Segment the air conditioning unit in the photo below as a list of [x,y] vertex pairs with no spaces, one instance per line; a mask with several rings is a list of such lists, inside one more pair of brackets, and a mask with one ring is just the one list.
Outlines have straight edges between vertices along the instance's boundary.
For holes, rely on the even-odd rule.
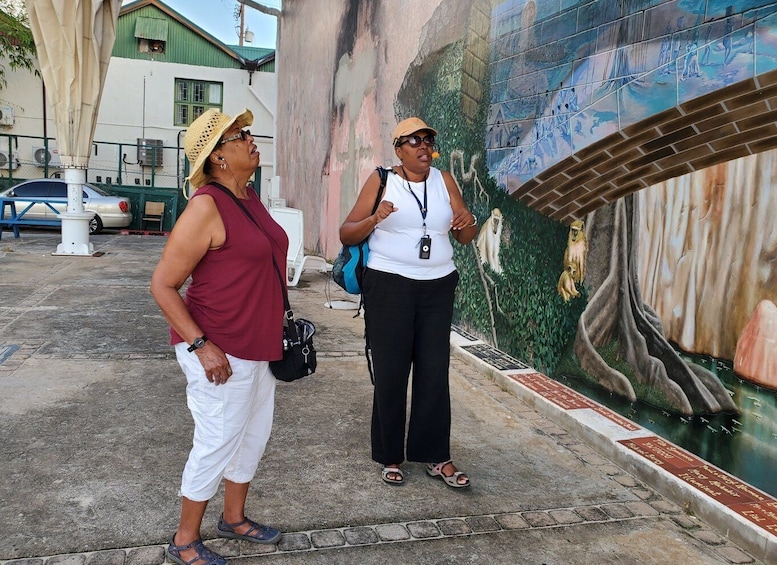
[[163,140],[155,139],[137,138],[137,161],[143,166],[161,167],[163,164]]
[[58,150],[53,144],[48,144],[48,152],[44,146],[33,146],[32,153],[33,160],[35,165],[41,167],[48,165],[49,167],[58,168],[61,166]]
[[0,125],[7,126],[12,126],[14,123],[14,109],[9,106],[2,106],[0,109]]
[[6,152],[0,150],[0,170],[18,169],[19,162],[16,156],[14,155],[12,160]]

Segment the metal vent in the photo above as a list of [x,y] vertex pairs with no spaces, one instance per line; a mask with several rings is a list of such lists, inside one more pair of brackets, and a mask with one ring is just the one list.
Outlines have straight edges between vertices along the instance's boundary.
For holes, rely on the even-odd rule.
[[140,164],[144,166],[159,167],[163,165],[163,140],[153,139],[137,138],[137,159]]

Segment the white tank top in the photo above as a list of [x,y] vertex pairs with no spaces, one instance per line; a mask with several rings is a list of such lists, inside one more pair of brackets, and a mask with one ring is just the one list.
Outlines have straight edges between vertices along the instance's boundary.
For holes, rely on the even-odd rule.
[[[453,249],[448,235],[453,214],[450,203],[450,198],[440,171],[432,167],[426,182],[408,182],[400,175],[389,171],[385,190],[382,200],[389,200],[398,209],[377,225],[369,239],[370,252],[367,266],[371,269],[397,274],[414,280],[430,280],[444,277],[454,271]],[[431,237],[430,259],[419,258],[420,240],[424,233],[421,206],[424,202],[424,187],[425,183],[427,195],[426,233]]]

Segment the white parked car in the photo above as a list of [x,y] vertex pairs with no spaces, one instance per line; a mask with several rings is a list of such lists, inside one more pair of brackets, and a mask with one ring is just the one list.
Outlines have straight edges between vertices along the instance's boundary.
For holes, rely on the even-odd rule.
[[[35,179],[22,182],[0,193],[0,197],[12,197],[17,201],[15,205],[18,214],[31,203],[24,198],[45,198],[47,203],[33,203],[31,208],[23,215],[22,220],[27,219],[32,220],[51,219],[56,220],[59,213],[67,212],[67,184],[64,179]],[[133,219],[129,198],[110,195],[100,188],[84,182],[82,189],[84,210],[95,214],[90,222],[89,229],[90,234],[97,234],[104,228],[122,228],[130,225]]]

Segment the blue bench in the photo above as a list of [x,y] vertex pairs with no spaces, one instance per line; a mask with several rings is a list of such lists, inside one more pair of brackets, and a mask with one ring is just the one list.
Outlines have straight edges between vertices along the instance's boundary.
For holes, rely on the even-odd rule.
[[[0,240],[2,237],[2,231],[4,227],[12,229],[15,238],[20,238],[19,226],[47,226],[56,227],[61,226],[61,219],[47,219],[25,218],[25,214],[30,210],[33,204],[40,203],[44,204],[55,213],[60,214],[50,203],[50,199],[44,198],[25,197],[23,201],[29,203],[18,213],[16,205],[20,199],[5,197],[0,197]],[[5,214],[7,209],[10,215]]]

